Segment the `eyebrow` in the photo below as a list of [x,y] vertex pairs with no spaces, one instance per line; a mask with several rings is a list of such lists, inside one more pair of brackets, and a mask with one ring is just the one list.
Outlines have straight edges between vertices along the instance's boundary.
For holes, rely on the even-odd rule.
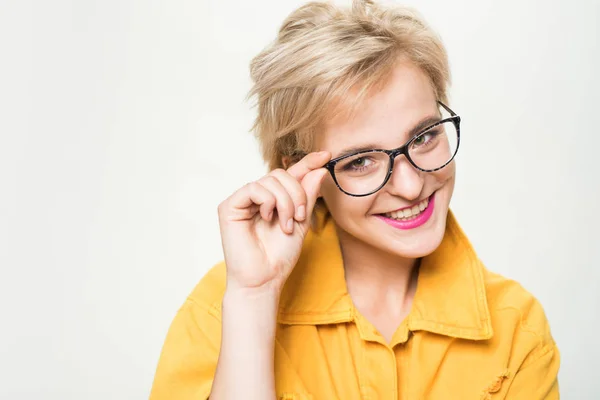
[[[419,121],[416,125],[411,128],[409,132],[408,137],[412,137],[418,134],[423,130],[428,127],[442,120],[442,118],[438,115],[426,117]],[[371,150],[380,148],[377,144],[373,143],[368,143],[361,145],[357,146],[353,146],[345,148],[337,155],[332,158],[337,158],[345,156],[354,153]]]

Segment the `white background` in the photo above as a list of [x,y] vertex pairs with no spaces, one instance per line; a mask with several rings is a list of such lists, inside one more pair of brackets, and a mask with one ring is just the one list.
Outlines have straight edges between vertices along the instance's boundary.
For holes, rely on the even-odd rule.
[[[250,87],[248,63],[275,35],[280,22],[302,1],[103,0],[43,1],[3,0],[0,9],[0,399],[147,399],[163,340],[175,312],[204,272],[222,257],[216,214],[217,204],[239,186],[262,175],[265,170],[249,129],[255,112],[244,98]],[[562,1],[486,0],[410,0],[439,32],[448,48],[454,80],[450,104],[463,118],[463,142],[458,158],[458,180],[452,207],[487,267],[519,281],[543,302],[562,356],[560,383],[563,399],[598,399],[600,317],[598,312],[600,171],[598,107],[600,103],[599,1],[595,0]]]

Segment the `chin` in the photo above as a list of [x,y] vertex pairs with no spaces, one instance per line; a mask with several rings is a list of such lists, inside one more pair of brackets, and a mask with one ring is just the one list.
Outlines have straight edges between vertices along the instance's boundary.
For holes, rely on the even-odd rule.
[[404,258],[422,258],[432,253],[438,248],[442,241],[445,233],[445,226],[447,210],[439,210],[444,212],[435,216],[435,220],[430,220],[431,224],[425,225],[408,234],[399,234],[390,230],[384,234],[380,228],[375,241],[371,238],[372,245],[388,253]]
[[396,238],[390,237],[390,248],[386,250],[396,255],[405,258],[422,258],[432,253],[438,248],[442,241],[445,233],[445,218],[444,218],[444,224],[437,224],[409,238]]

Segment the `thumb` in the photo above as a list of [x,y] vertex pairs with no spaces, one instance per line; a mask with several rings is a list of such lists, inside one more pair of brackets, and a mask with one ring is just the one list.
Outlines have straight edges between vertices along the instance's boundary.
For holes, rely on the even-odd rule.
[[328,170],[324,168],[318,168],[320,169],[313,170],[306,174],[302,180],[301,185],[305,191],[307,196],[307,204],[306,211],[308,216],[312,215],[313,210],[317,199],[319,195],[321,185],[324,179],[328,172]]

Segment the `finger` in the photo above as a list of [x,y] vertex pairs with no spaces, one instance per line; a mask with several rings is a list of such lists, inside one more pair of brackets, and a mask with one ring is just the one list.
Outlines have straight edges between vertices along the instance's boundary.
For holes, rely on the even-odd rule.
[[301,183],[301,185],[304,189],[307,197],[307,215],[311,215],[318,197],[320,188],[328,172],[325,168],[319,168],[321,169],[314,170],[308,173],[304,178]]
[[278,179],[270,175],[266,176],[257,182],[272,193],[276,200],[276,207],[281,228],[285,233],[292,233],[294,224],[293,217],[294,219],[295,210],[294,203],[290,195]]
[[288,173],[295,178],[299,182],[311,171],[323,167],[331,158],[331,153],[324,151],[316,152],[310,153],[286,170]]
[[[243,214],[247,213],[247,210],[252,210],[256,211],[256,207],[259,207],[260,214],[263,219],[270,221],[272,217],[276,204],[276,199],[274,194],[256,182],[251,182],[234,193],[224,204],[226,210],[233,211],[234,215]],[[227,215],[229,211],[225,211],[227,217],[231,217],[231,215]]]
[[294,218],[300,222],[304,220],[306,216],[306,211],[307,197],[304,189],[298,181],[283,169],[276,169],[271,171],[270,175],[275,177],[283,186],[293,201],[295,213]]

